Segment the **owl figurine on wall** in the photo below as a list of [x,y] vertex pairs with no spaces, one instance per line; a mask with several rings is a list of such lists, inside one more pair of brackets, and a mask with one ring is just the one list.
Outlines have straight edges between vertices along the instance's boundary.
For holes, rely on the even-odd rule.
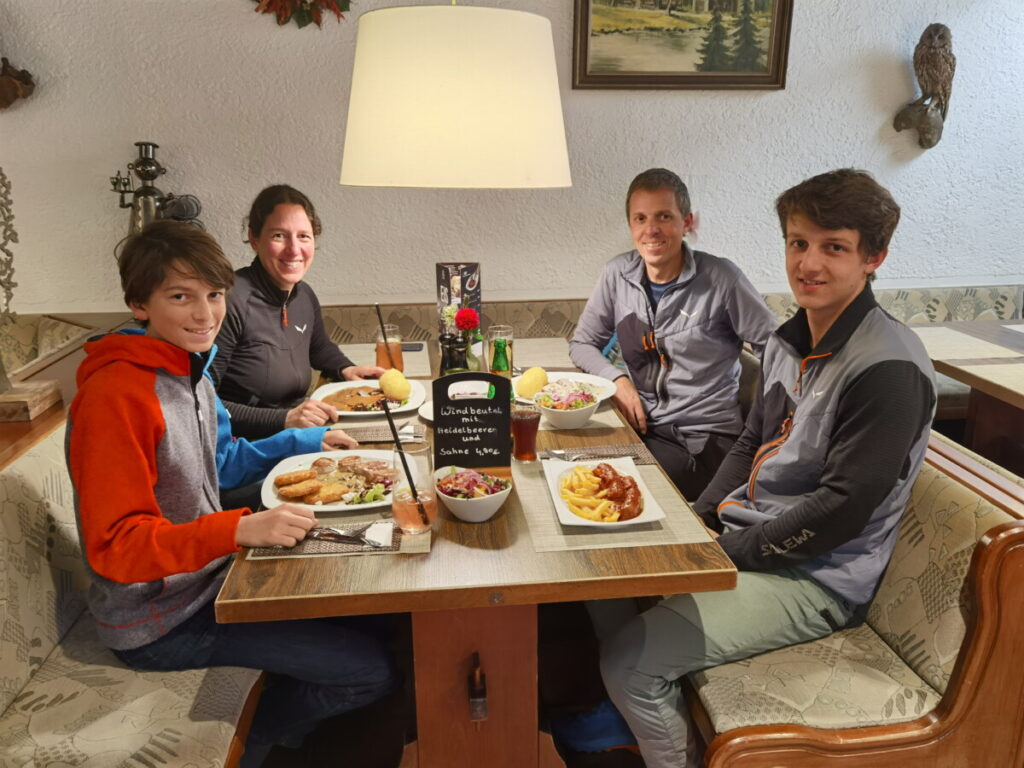
[[939,23],[932,23],[925,29],[915,49],[913,59],[914,68],[922,93],[921,97],[902,108],[895,118],[893,125],[896,131],[913,128],[917,130],[919,146],[926,149],[935,146],[941,138],[944,120],[947,113],[956,60],[951,47],[951,33],[948,27]]
[[915,49],[913,58],[914,70],[922,92],[918,103],[923,103],[929,99],[937,106],[944,121],[947,112],[956,62],[951,43],[951,33],[948,27],[940,23],[932,23],[924,31]]

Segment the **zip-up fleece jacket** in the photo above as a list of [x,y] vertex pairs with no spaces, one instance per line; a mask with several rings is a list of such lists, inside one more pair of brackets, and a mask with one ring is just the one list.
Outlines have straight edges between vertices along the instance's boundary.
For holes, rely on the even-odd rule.
[[732,261],[699,251],[692,251],[684,244],[684,269],[674,284],[668,287],[654,310],[648,296],[645,262],[636,250],[618,255],[607,263],[585,307],[569,348],[573,363],[586,372],[613,380],[623,374],[602,355],[602,350],[616,332],[627,372],[642,399],[648,422],[654,425],[672,424],[682,436],[705,435],[698,445],[688,442],[691,451],[700,451],[707,434],[739,435],[743,425],[738,404],[739,356],[743,341],[749,342],[759,354],[778,323],[754,287]]
[[106,335],[85,345],[86,356],[77,373],[78,391],[70,408],[66,437],[66,456],[74,488],[77,520],[91,582],[87,600],[98,625],[100,640],[113,649],[139,648],[165,634],[214,598],[223,579],[229,555],[236,551],[235,536],[238,521],[249,509],[220,510],[216,454],[242,483],[263,475],[281,456],[318,450],[323,429],[292,430],[275,441],[260,441],[256,446],[231,439],[229,429],[221,431],[227,442],[218,447],[218,417],[217,398],[210,380],[204,373],[207,359],[136,331]]
[[924,457],[936,400],[933,367],[921,342],[911,330],[878,308],[869,285],[839,317],[813,350],[805,311],[801,309],[770,338],[763,360],[761,388],[741,436],[694,508],[711,528],[724,532],[717,540],[740,570],[766,571],[799,565],[815,579],[856,606],[870,601],[895,546],[899,521]]
[[219,352],[211,367],[211,373],[218,391],[232,417],[234,434],[248,438],[265,437],[283,428],[287,412],[304,399],[311,383],[311,367],[332,380],[340,380],[340,370],[353,364],[330,339],[325,331],[320,304],[312,288],[302,281],[289,292],[277,288],[256,257],[250,266],[236,270],[236,281],[228,296],[228,310],[216,341]]

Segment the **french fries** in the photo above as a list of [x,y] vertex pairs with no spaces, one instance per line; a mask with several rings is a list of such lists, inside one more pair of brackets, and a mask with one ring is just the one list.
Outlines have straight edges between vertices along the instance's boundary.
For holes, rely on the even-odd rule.
[[583,518],[600,522],[618,522],[619,513],[610,500],[604,498],[606,491],[599,490],[600,480],[589,467],[575,466],[572,471],[563,478],[560,485],[560,494],[571,512]]

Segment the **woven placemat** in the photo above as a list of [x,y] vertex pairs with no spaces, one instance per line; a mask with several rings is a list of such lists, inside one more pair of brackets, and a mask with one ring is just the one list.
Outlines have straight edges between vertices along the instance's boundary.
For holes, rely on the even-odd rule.
[[[385,424],[361,426],[350,426],[340,423],[335,427],[342,429],[351,437],[360,442],[393,442],[393,437],[389,427]],[[400,431],[400,438],[413,442],[422,442],[425,438],[425,426],[417,424],[412,426],[412,440],[408,440],[409,426]]]
[[710,541],[711,536],[658,467],[649,466],[637,467],[637,471],[667,517],[663,519],[635,525],[604,529],[595,527],[565,526],[560,523],[540,462],[525,463],[513,462],[512,468],[513,480],[535,551],[539,552],[699,543]]
[[582,447],[574,449],[566,449],[565,461],[576,461],[629,456],[634,459],[634,463],[640,465],[652,465],[657,464],[655,457],[643,443],[627,445],[603,445]]
[[404,535],[396,525],[392,532],[391,545],[378,548],[363,544],[313,539],[306,539],[291,548],[279,547],[259,547],[250,549],[247,554],[247,559],[277,559],[297,557],[340,556],[359,554],[386,554],[393,553],[408,554],[429,552],[431,547],[431,532],[415,535]]

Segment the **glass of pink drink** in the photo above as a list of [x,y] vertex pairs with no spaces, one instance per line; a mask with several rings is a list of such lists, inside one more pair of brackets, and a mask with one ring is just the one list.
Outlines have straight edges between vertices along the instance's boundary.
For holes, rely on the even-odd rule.
[[[427,443],[398,444],[392,454],[393,465],[397,473],[392,492],[392,515],[394,523],[406,534],[419,534],[431,530],[437,518],[437,501],[433,477],[431,448]],[[414,498],[402,459],[403,456],[415,483],[417,498]]]

